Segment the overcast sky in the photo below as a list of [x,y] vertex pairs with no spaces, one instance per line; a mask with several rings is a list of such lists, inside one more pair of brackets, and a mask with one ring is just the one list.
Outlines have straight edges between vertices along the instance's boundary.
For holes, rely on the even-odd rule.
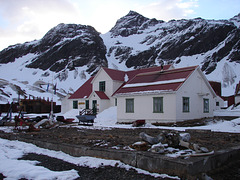
[[0,50],[14,44],[42,38],[47,31],[60,23],[72,23],[92,26],[98,31],[102,33],[108,32],[115,24],[118,19],[126,15],[131,10],[135,11],[146,17],[161,20],[168,21],[172,19],[187,19],[199,17],[206,19],[228,19],[240,13],[240,0],[0,0]]

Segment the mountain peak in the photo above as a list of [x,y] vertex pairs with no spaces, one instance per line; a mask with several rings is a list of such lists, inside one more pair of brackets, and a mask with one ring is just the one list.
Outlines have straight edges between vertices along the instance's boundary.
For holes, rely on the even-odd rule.
[[61,23],[59,24],[48,31],[42,39],[42,41],[46,41],[47,40],[52,43],[57,43],[55,42],[60,41],[64,38],[73,38],[80,35],[84,32],[93,33],[97,35],[99,35],[93,27],[84,25],[76,24],[67,24]]
[[237,26],[239,29],[240,25],[240,12],[239,14],[230,19],[230,21],[234,23],[236,27]]
[[155,19],[151,19],[147,18],[140,14],[134,11],[129,11],[129,13],[125,16],[121,18],[117,21],[115,25],[110,31],[114,37],[119,35],[125,37],[127,37],[133,34],[141,33],[142,32],[138,30],[143,30],[160,22],[162,22],[163,21],[158,21]]
[[135,11],[130,10],[128,14],[125,16],[143,16]]

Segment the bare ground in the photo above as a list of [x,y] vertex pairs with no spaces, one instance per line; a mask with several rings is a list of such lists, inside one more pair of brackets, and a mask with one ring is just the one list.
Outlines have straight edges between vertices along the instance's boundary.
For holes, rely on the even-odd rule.
[[[79,145],[83,145],[91,147],[114,148],[125,149],[130,145],[136,142],[141,140],[139,136],[140,132],[144,132],[152,136],[156,136],[164,131],[171,132],[173,131],[168,130],[155,129],[143,128],[125,129],[119,128],[115,128],[102,130],[83,127],[84,128],[64,127],[57,127],[59,128],[46,129],[42,129],[38,132],[20,132],[16,133],[17,136],[25,138],[33,138],[37,140],[44,140],[44,141]],[[208,148],[210,151],[215,150],[226,149],[226,148],[240,145],[240,134],[236,133],[229,133],[213,132],[205,130],[189,130],[186,132],[190,133],[191,137],[190,142],[199,144],[199,146]]]

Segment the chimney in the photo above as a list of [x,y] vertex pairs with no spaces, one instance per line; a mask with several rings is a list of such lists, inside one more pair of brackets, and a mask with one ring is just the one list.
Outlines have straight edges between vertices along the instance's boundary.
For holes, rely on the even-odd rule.
[[163,67],[164,68],[162,63],[161,66],[161,71],[163,71]]

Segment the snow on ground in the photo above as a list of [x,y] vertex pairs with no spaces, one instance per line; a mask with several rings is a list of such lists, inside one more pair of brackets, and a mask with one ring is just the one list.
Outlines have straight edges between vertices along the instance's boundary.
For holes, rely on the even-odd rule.
[[95,126],[112,127],[117,126],[117,107],[115,106],[116,107],[111,107],[98,114],[95,120],[94,121],[95,123],[94,124]]
[[80,157],[74,157],[64,153],[60,151],[54,151],[46,149],[40,148],[32,144],[27,143],[18,141],[11,141],[0,138],[0,173],[7,177],[6,180],[19,179],[24,178],[29,179],[33,179],[37,180],[46,179],[50,180],[53,179],[60,180],[64,180],[68,179],[69,180],[78,178],[79,176],[76,170],[60,171],[52,171],[48,169],[41,166],[36,166],[37,161],[17,160],[25,154],[30,153],[34,153],[41,154],[56,158],[61,159],[67,162],[72,163],[79,166],[86,166],[90,168],[98,167],[103,166],[112,166],[124,168],[128,170],[131,168],[135,169],[138,173],[142,173],[156,177],[171,177],[164,174],[150,173],[146,171],[130,166],[115,160],[107,160],[103,159],[84,156]]
[[60,115],[58,116],[64,116],[65,120],[67,118],[71,118],[76,119],[72,122],[78,122],[78,118],[77,120],[76,115],[80,114],[79,113],[79,109],[73,109],[63,114],[59,113],[60,114],[55,114],[56,116]]
[[[175,127],[159,126],[155,126],[151,124],[146,124],[144,128],[168,129],[180,131],[184,131],[187,129],[196,129],[209,130],[217,132],[225,132],[240,133],[240,118],[236,118],[236,119],[229,121],[226,120],[212,121],[207,125],[203,126],[187,127]],[[111,107],[98,114],[94,121],[94,126],[92,127],[87,126],[87,127],[83,126],[79,126],[79,127],[84,128],[102,129],[111,128],[136,128],[129,124],[118,124],[117,121],[117,107]],[[219,110],[214,112],[214,116],[229,116],[240,117],[240,107],[233,109],[231,107],[225,110]],[[63,115],[66,117],[74,117],[75,111],[70,111]]]
[[[149,128],[168,129],[181,131],[185,131],[187,129],[202,129],[214,131],[219,132],[225,132],[240,133],[240,118],[236,118],[236,119],[229,121],[223,120],[210,122],[209,124],[204,126],[186,127],[175,127],[159,126],[155,126],[150,124],[146,124],[145,128]],[[107,109],[101,113],[99,113],[94,121],[95,121],[93,129],[94,128],[101,127],[122,128],[135,128],[130,125],[117,124],[117,109],[116,107],[112,107],[108,109]],[[227,109],[229,110],[222,110],[216,111],[214,115],[219,116],[219,115],[224,116],[232,116],[232,115],[240,117],[240,110],[238,109],[233,110]]]

